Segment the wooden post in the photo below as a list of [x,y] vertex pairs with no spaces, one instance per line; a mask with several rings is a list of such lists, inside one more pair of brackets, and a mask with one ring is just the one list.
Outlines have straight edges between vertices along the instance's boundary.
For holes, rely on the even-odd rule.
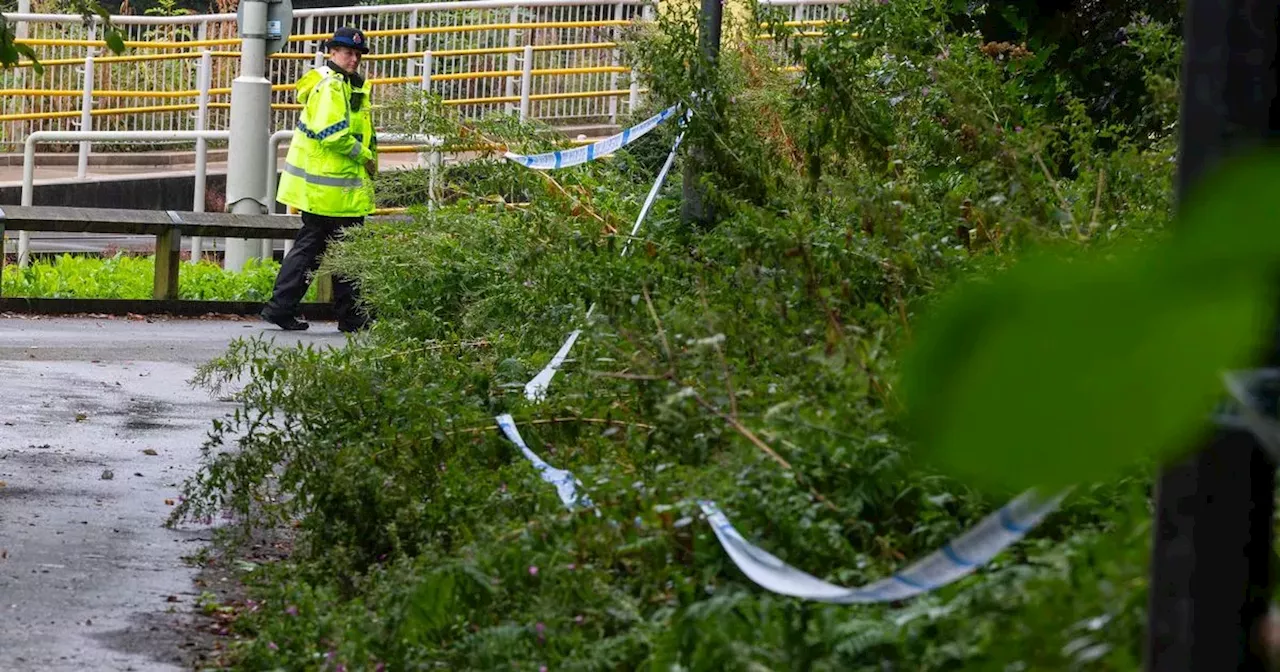
[[[1270,463],[1251,434],[1223,428],[1194,455],[1163,470],[1157,485],[1144,668],[1149,672],[1187,672],[1207,670],[1260,671],[1269,669],[1258,643],[1258,630],[1267,612],[1272,582],[1271,562],[1276,466]],[[1262,0],[1188,0],[1184,23],[1178,193],[1180,197],[1206,173],[1227,156],[1258,146],[1280,126],[1277,103],[1277,18],[1280,2]],[[1280,348],[1272,347],[1265,364],[1280,366]],[[1265,408],[1275,408],[1275,399],[1263,399]]]
[[179,282],[180,248],[181,236],[178,228],[174,226],[156,236],[155,270],[154,279],[153,298],[157,300],[176,300],[179,295]]
[[329,273],[321,272],[316,275],[315,281],[316,289],[316,298],[318,303],[333,303],[333,286],[332,277]]

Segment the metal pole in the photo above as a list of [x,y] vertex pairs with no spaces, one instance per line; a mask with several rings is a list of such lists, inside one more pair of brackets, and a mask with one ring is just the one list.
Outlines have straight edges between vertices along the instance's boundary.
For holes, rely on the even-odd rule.
[[[420,36],[416,34],[411,34],[406,37],[406,52],[411,55],[417,51]],[[419,9],[414,9],[410,11],[408,28],[415,31],[419,26]],[[406,61],[406,76],[411,71],[412,61]]]
[[[18,235],[18,259],[20,268],[26,266],[29,258],[30,232],[20,231]],[[29,37],[29,23],[24,20],[17,22],[13,33],[17,39],[25,39]],[[19,88],[26,88],[26,68],[19,68],[16,73],[16,83]],[[31,0],[17,0],[17,11],[21,14],[28,14],[31,10]],[[0,255],[4,254],[4,239],[6,234],[0,233]],[[21,128],[22,122],[18,122],[15,126]]]
[[[1276,471],[1251,433],[1220,427],[1195,455],[1164,468],[1157,483],[1144,668],[1149,672],[1186,672],[1205,670],[1263,671],[1269,668],[1258,637],[1272,590],[1271,557]],[[1246,0],[1188,0],[1184,21],[1179,163],[1177,186],[1179,199],[1220,161],[1241,150],[1259,146],[1280,127],[1280,120],[1270,114],[1277,97],[1277,3]],[[1280,348],[1269,348],[1267,366],[1280,366]],[[1277,399],[1263,399],[1263,406],[1274,409]]]
[[274,197],[277,188],[278,176],[278,157],[280,143],[293,137],[294,130],[278,130],[269,137],[268,144],[269,149],[268,166],[266,176],[267,192],[272,196],[268,198],[268,214],[276,214],[277,201]]
[[433,66],[433,56],[431,50],[426,50],[423,55],[421,79],[421,87],[424,92],[430,92],[431,88],[431,82]]
[[[243,24],[239,26],[241,45],[240,73],[232,84],[230,125],[231,139],[228,152],[227,205],[230,212],[237,214],[263,214],[267,211],[263,180],[267,164],[267,148],[271,86],[266,77],[266,30],[267,2],[263,0],[242,0]],[[227,238],[224,266],[227,270],[240,270],[249,258],[261,256],[261,246],[255,241]]]
[[[515,77],[508,74],[505,78],[505,89],[504,96],[510,98],[514,96],[515,82]],[[507,48],[514,50],[517,45],[518,35],[518,30],[513,28],[508,31]],[[509,72],[515,69],[517,55],[515,51],[511,51],[507,53],[506,70]],[[518,6],[513,6],[510,12],[509,23],[514,25],[519,22],[520,14]],[[507,115],[513,111],[513,105],[509,102],[505,104]]]
[[429,213],[434,211],[436,203],[436,196],[438,176],[439,171],[442,161],[442,155],[441,151],[442,139],[438,138],[432,138],[431,144],[432,148],[430,155],[429,170],[429,178],[428,203]]
[[[699,183],[701,168],[708,161],[705,152],[695,141],[690,148],[689,159],[684,165],[683,178],[683,196],[681,206],[681,218],[684,223],[705,226],[712,223],[715,216],[705,199],[706,195]],[[704,81],[710,77],[709,73],[714,71],[717,65],[721,39],[722,7],[721,0],[702,0],[700,17],[702,21],[699,30],[699,41],[702,54],[702,64],[695,72],[701,70]]]
[[[198,83],[199,93],[196,123],[196,130],[201,131],[206,130],[208,123],[209,92],[212,79],[212,52],[206,49],[202,52]],[[196,147],[193,204],[193,212],[205,212],[207,184],[207,141],[202,138],[196,141]],[[196,264],[202,259],[202,236],[192,236],[191,241],[191,253],[190,262]],[[206,24],[202,24],[203,31]]]
[[533,63],[533,45],[525,45],[523,53],[524,57],[523,68],[521,78],[521,92],[520,99],[519,118],[522,122],[528,120],[530,109],[530,104],[531,86]]
[[[609,97],[609,107],[610,123],[616,126],[618,122],[618,97],[614,95]],[[611,50],[611,65],[616,68],[620,65],[620,49],[616,47]],[[615,6],[613,20],[618,21],[622,20],[625,5],[620,2]],[[615,71],[610,74],[610,91],[616,91],[618,87],[619,73]],[[621,28],[615,26],[613,33],[615,43],[621,43]]]
[[[314,26],[315,20],[315,15],[308,15],[304,21],[304,33],[310,35],[315,35],[315,30]],[[320,41],[314,41],[317,55],[318,57],[321,53],[320,45],[324,43],[321,39]],[[315,62],[316,68],[323,64],[323,60],[320,58],[316,58]]]
[[[92,112],[93,102],[94,74],[94,63],[95,51],[93,47],[89,47],[86,51],[84,67],[80,126],[80,130],[93,130]],[[79,151],[77,167],[77,179],[86,179],[87,175],[91,143],[83,140],[79,145]]]
[[639,103],[639,85],[638,78],[633,67],[629,74],[630,81],[629,86],[629,113],[634,114],[638,107]]
[[[277,179],[279,146],[282,141],[293,138],[294,130],[279,130],[270,136],[268,145],[269,153],[266,179],[268,198],[268,213],[273,215],[277,214],[276,210],[277,204],[275,196],[278,179]],[[286,239],[283,247],[284,255],[288,256],[293,248],[294,243],[293,239]]]

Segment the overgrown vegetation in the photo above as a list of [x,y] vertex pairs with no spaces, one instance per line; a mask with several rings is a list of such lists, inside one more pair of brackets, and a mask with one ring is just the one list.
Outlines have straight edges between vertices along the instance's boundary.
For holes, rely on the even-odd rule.
[[[678,129],[670,122],[613,158],[543,175],[494,158],[447,168],[444,206],[409,223],[368,224],[335,248],[326,265],[357,275],[380,322],[346,350],[276,349],[261,340],[241,341],[201,371],[200,383],[235,387],[242,408],[214,426],[203,471],[191,482],[174,523],[232,512],[242,529],[296,525],[299,538],[289,561],[252,567],[253,604],[242,605],[230,660],[243,669],[912,670],[1137,669],[1148,541],[1148,469],[1081,486],[1032,537],[967,579],[905,604],[835,607],[774,596],[751,584],[728,560],[696,510],[697,498],[715,499],[747,537],[813,575],[849,586],[874,580],[948,540],[1014,493],[978,489],[939,474],[905,439],[896,360],[923,308],[955,281],[995,273],[1031,249],[1068,255],[1157,238],[1169,215],[1173,116],[1163,118],[1140,140],[1096,121],[1069,88],[1048,93],[1032,85],[1053,74],[1035,51],[991,45],[952,27],[951,5],[903,0],[857,7],[821,41],[776,32],[773,41],[737,40],[729,29],[719,69],[699,69],[692,15],[670,7],[650,31],[633,37],[655,110],[699,92],[686,141],[705,150],[708,188],[721,220],[708,231],[680,225],[678,170],[624,258],[625,235]],[[1149,114],[1173,114],[1162,101],[1177,54],[1167,26],[1135,16],[1127,48],[1147,63]],[[507,119],[460,131],[435,101],[407,102],[406,119],[459,142],[500,141],[527,152],[548,146]],[[511,412],[534,452],[578,476],[597,509],[568,511],[492,421]],[[542,404],[526,401],[522,388],[578,326],[584,334]],[[421,193],[424,176],[403,175],[403,194]],[[778,67],[784,53],[805,66],[798,74]]]
[[[150,299],[153,293],[154,255],[141,256],[116,253],[109,257],[78,256],[66,254],[50,259],[36,259],[24,269],[12,263],[4,267],[0,295],[15,297],[133,299]],[[226,271],[219,264],[206,260],[196,264],[182,263],[179,268],[179,299],[227,301],[265,301],[269,299],[280,264],[272,260],[251,259],[241,271]],[[315,301],[315,290],[313,285],[304,300]]]

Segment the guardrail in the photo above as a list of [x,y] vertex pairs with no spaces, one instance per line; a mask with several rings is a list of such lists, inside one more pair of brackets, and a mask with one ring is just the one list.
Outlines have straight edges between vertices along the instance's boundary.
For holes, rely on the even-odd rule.
[[[148,141],[195,141],[197,145],[193,200],[193,212],[203,212],[206,194],[207,168],[206,143],[211,140],[228,140],[230,131],[218,130],[194,131],[38,131],[28,136],[24,143],[24,154],[21,205],[27,208],[34,205],[36,147],[42,143],[57,142],[79,142],[82,147],[96,142],[121,141],[131,142]],[[410,143],[403,145],[390,145],[380,150],[384,153],[418,153],[420,165],[426,165],[429,173],[428,207],[434,208],[434,197],[438,171],[442,159],[440,150],[441,140],[435,136],[395,134],[381,134],[380,139],[387,142]],[[277,131],[269,140],[269,165],[264,180],[264,194],[269,204],[269,213],[275,214],[275,195],[278,171],[278,151],[280,143],[291,138],[294,131]],[[19,230],[18,251],[18,265],[26,267],[30,260],[30,230]],[[191,257],[193,263],[199,260],[202,247],[202,236],[194,235],[191,240]],[[273,239],[264,239],[263,256],[269,256]],[[286,254],[292,246],[292,238],[284,238]],[[0,242],[5,237],[0,230]]]
[[[103,312],[112,314],[150,312],[197,314],[210,311],[255,314],[261,307],[261,303],[179,300],[180,238],[206,236],[257,239],[291,238],[301,226],[300,217],[279,215],[245,215],[241,214],[36,206],[1,206],[0,211],[0,237],[7,231],[151,235],[156,237],[156,249],[152,299],[148,301],[101,299],[69,299],[0,297],[0,310],[36,308],[39,312]],[[317,278],[317,302],[304,304],[315,317],[319,303],[324,314],[331,299],[331,287],[327,278]],[[371,218],[377,220],[397,218],[401,215],[382,215]],[[4,265],[4,255],[0,255],[0,273]]]
[[[529,116],[560,125],[612,125],[636,100],[618,42],[627,26],[652,15],[653,6],[634,0],[595,4],[578,0],[480,0],[476,1],[299,10],[294,13],[293,34],[285,50],[270,59],[268,77],[275,85],[273,127],[292,128],[297,106],[292,100],[292,83],[318,60],[320,43],[341,25],[357,25],[366,30],[372,51],[364,66],[365,73],[377,87],[425,87],[470,118],[496,110],[515,112],[522,99],[529,100]],[[14,145],[31,131],[99,127],[121,130],[193,130],[201,94],[208,93],[206,129],[226,129],[229,121],[229,93],[238,59],[234,14],[111,17],[125,33],[130,55],[104,55],[96,18],[86,25],[80,16],[21,13],[6,14],[21,42],[35,49],[46,68],[42,75],[22,66],[0,74],[0,142]],[[534,71],[526,90],[520,86],[525,69]],[[375,123],[384,126],[386,109],[375,110]],[[532,61],[522,64],[526,46],[534,47]]]
[[[178,270],[181,236],[222,236],[253,239],[287,238],[292,236],[301,226],[299,217],[260,215],[235,215],[223,213],[186,212],[92,208],[75,208],[24,205],[0,207],[0,234],[7,230],[17,230],[21,235],[36,231],[56,232],[155,235],[156,239],[155,271],[153,298],[159,300],[176,300],[178,296]],[[3,270],[3,255],[0,255],[0,270]]]
[[[469,119],[497,111],[515,113],[561,126],[614,126],[639,105],[641,90],[620,47],[626,28],[654,18],[657,0],[620,0],[602,4],[577,0],[470,0],[434,3],[297,10],[294,14],[292,35],[284,51],[269,58],[268,78],[273,82],[273,128],[292,128],[299,105],[293,101],[292,83],[321,58],[320,43],[340,25],[358,25],[366,30],[372,50],[363,70],[380,92],[375,95],[374,124],[386,127],[390,108],[376,101],[409,87],[430,90]],[[229,128],[230,88],[238,63],[235,14],[112,17],[113,24],[125,31],[131,54],[105,55],[97,18],[86,24],[80,16],[23,12],[30,0],[19,0],[19,12],[6,14],[20,42],[33,47],[45,68],[42,75],[24,66],[0,72],[0,146],[16,147],[27,134],[40,130],[197,130]],[[816,27],[838,17],[837,10],[849,0],[765,0],[760,3],[789,9],[791,24]],[[86,164],[87,149],[81,145],[81,164]]]
[[[34,201],[35,151],[37,145],[47,142],[79,142],[83,148],[92,142],[115,141],[184,140],[197,141],[195,192],[193,198],[193,211],[204,211],[207,166],[205,146],[208,140],[228,140],[230,131],[193,131],[37,131],[27,136],[24,142],[24,156],[21,206],[32,206]],[[18,264],[24,267],[30,262],[30,230],[22,229],[18,244]],[[198,236],[193,242],[193,257],[197,257],[200,243]]]

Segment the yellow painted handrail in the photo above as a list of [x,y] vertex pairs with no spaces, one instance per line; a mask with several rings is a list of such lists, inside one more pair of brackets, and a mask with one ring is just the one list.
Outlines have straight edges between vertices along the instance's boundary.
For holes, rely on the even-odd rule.
[[[611,91],[574,92],[545,94],[533,94],[528,97],[532,101],[600,97],[608,97],[630,95],[630,90],[615,90]],[[443,100],[441,104],[451,106],[477,104],[483,104],[517,102],[521,100],[521,96],[499,96],[491,97]],[[639,92],[647,92],[647,89],[640,89]]]
[[[630,25],[634,22],[630,20],[599,20],[595,21],[577,21],[517,22],[490,24],[475,24],[451,26],[439,26],[365,31],[366,37],[404,36],[466,32],[531,29],[618,27]],[[328,33],[319,33],[315,34],[290,35],[289,42],[328,40],[332,35]]]
[[[198,109],[198,104],[182,104],[180,105],[169,105],[96,109],[90,111],[91,116],[107,116],[180,111],[192,111]],[[37,119],[48,119],[78,117],[82,115],[80,110],[71,111],[40,112],[0,115],[0,121],[13,121]]]
[[[516,23],[477,24],[366,31],[366,36],[372,37],[420,35],[468,32],[531,29],[617,27],[633,24],[631,20],[601,20],[597,21],[561,21]],[[178,41],[124,41],[125,48],[150,49],[188,49],[201,47],[237,45],[241,42],[237,37],[217,39]],[[106,40],[65,39],[59,38],[21,38],[14,43],[32,46],[66,46],[107,47]],[[290,35],[288,42],[300,42],[326,40],[333,35],[326,33]]]
[[[199,96],[200,90],[191,89],[172,91],[135,90],[92,90],[90,94],[92,98],[155,98],[162,99],[193,98]],[[534,76],[545,76],[631,72],[630,68],[622,66],[589,66],[591,67],[535,69],[530,73]],[[54,98],[63,97],[68,98],[81,97],[84,91],[72,89],[0,89],[0,96]],[[514,76],[519,76],[523,73],[518,70],[508,71],[504,70],[432,75],[432,81],[457,81]],[[372,78],[368,83],[378,86],[421,82],[420,76],[406,76],[402,77]],[[231,87],[218,87],[209,89],[210,96],[221,96],[230,95]],[[293,91],[294,84],[278,84],[271,87],[273,92]],[[537,99],[536,95],[530,99]]]

